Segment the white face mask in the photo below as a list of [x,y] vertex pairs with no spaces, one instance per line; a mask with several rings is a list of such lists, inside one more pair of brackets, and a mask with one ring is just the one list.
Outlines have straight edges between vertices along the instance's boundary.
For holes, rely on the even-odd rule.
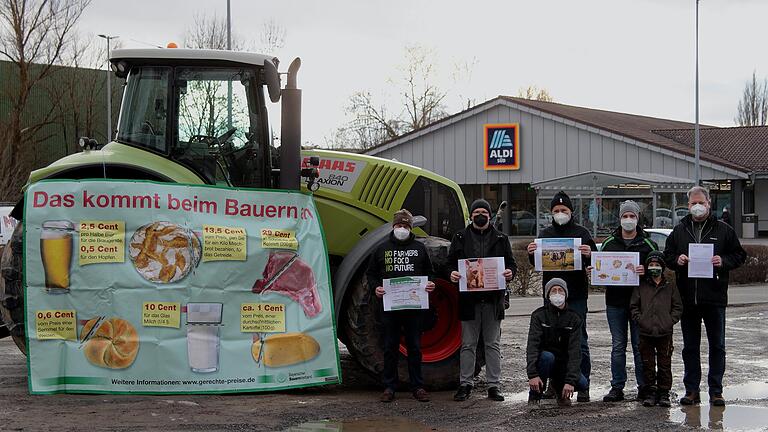
[[566,298],[564,294],[556,293],[550,295],[549,299],[550,301],[554,306],[559,308],[563,306],[565,302]]
[[401,241],[407,240],[410,235],[410,230],[406,228],[398,227],[399,228],[394,228],[393,231],[395,238]]
[[708,211],[708,207],[702,204],[696,204],[691,207],[690,212],[694,217],[699,218],[703,217],[703,216],[707,215]]
[[570,214],[568,214],[560,212],[561,213],[555,213],[553,216],[554,221],[559,225],[563,225],[567,224],[570,220],[571,218]]
[[623,229],[624,230],[628,232],[634,231],[636,229],[637,223],[637,219],[627,218],[623,218],[621,221],[621,225]]

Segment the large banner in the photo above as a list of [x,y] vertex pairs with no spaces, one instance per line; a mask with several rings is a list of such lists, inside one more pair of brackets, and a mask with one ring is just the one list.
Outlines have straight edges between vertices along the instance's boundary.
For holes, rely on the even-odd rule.
[[216,393],[273,390],[341,382],[326,245],[315,204],[310,196],[297,192],[240,190],[148,182],[110,181],[52,181],[33,184],[25,194],[25,300],[30,392],[36,394],[63,392],[126,393]]

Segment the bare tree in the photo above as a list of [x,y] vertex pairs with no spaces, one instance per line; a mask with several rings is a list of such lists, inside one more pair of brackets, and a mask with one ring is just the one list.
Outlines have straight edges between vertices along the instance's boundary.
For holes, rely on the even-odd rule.
[[261,44],[258,50],[267,53],[274,53],[285,46],[286,34],[286,29],[272,18],[268,21],[264,22],[259,36]]
[[405,64],[399,68],[400,76],[389,81],[399,96],[394,104],[395,110],[388,109],[386,104],[375,99],[370,91],[359,91],[351,95],[344,111],[351,119],[335,132],[334,136],[325,142],[335,142],[329,146],[336,148],[348,148],[364,150],[405,133],[422,128],[448,115],[445,100],[448,93],[437,85],[437,71],[433,51],[420,46],[407,46],[405,50]]
[[534,85],[530,85],[525,88],[520,88],[518,91],[518,97],[526,99],[540,101],[549,102],[553,102],[554,100],[547,90],[541,87],[541,89]]
[[768,78],[764,78],[760,83],[756,78],[756,72],[753,72],[752,80],[747,82],[745,85],[742,97],[738,104],[737,111],[737,115],[734,120],[739,126],[763,126],[768,124]]
[[0,120],[0,187],[0,196],[4,200],[16,200],[20,195],[22,186],[25,182],[37,151],[36,146],[46,138],[41,136],[42,129],[51,124],[55,109],[52,105],[48,111],[38,116],[28,115],[27,110],[33,89],[55,71],[54,66],[59,63],[63,51],[69,42],[77,22],[91,0],[0,0],[0,57],[7,59],[15,65],[17,86],[7,95],[11,103],[10,118]]

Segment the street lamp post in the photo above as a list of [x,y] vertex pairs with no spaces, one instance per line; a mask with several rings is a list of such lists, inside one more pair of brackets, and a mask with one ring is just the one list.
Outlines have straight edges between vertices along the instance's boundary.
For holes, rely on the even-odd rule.
[[97,35],[106,40],[107,44],[107,111],[107,134],[106,143],[110,142],[112,138],[112,127],[111,120],[112,122],[111,107],[111,74],[109,64],[110,40],[119,38],[119,36],[114,36],[102,34]]
[[699,43],[698,39],[699,35],[699,0],[696,0],[696,8],[695,29],[696,33],[695,40],[696,61],[695,72],[695,126],[694,130],[695,160],[695,185],[699,186],[701,184],[700,171],[700,136],[699,113],[699,63],[698,59],[699,49]]

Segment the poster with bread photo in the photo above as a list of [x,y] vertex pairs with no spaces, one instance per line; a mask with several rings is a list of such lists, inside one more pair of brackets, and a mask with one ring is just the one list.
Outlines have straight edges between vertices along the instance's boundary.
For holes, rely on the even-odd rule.
[[253,392],[317,386],[340,382],[340,367],[327,250],[314,201],[310,195],[292,191],[244,190],[137,181],[82,180],[37,182],[26,191],[25,206],[24,258],[25,332],[29,361],[29,387],[32,394],[77,392],[155,394]]
[[639,263],[639,252],[592,252],[591,257],[591,284],[599,286],[635,286],[639,285],[639,277],[635,270]]

